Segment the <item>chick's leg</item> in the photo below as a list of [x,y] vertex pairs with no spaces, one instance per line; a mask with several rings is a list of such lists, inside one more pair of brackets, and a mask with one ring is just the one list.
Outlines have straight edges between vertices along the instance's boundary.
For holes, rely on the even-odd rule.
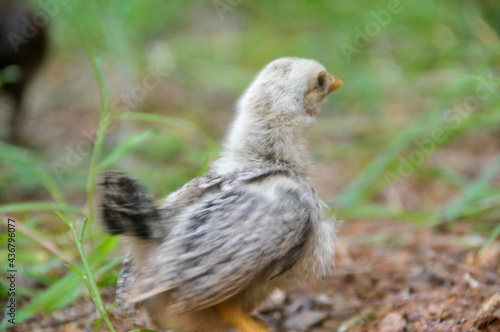
[[220,304],[216,307],[218,313],[221,319],[228,325],[236,329],[240,332],[270,332],[270,329],[263,324],[263,323],[246,312],[233,301],[227,301]]

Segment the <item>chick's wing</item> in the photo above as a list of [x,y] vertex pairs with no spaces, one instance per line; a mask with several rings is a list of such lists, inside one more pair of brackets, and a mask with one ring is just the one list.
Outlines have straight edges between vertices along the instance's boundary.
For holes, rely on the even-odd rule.
[[131,302],[137,302],[157,294],[168,291],[169,305],[187,310],[198,310],[221,302],[242,291],[254,280],[258,278],[271,279],[291,268],[300,255],[303,246],[311,229],[311,215],[314,203],[309,192],[290,176],[269,173],[242,182],[244,184],[221,187],[218,191],[205,193],[202,199],[188,207],[176,220],[167,239],[160,244],[148,257],[142,269],[136,272],[136,282],[131,293]]

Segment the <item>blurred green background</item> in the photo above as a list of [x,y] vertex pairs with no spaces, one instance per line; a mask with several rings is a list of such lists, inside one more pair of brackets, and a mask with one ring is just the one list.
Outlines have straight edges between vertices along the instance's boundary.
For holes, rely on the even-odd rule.
[[[235,102],[259,70],[270,61],[286,55],[316,59],[344,82],[344,87],[331,95],[310,135],[310,148],[317,167],[312,177],[322,198],[332,206],[338,219],[346,220],[387,218],[426,227],[455,227],[457,221],[470,223],[473,230],[492,240],[500,233],[500,3],[496,0],[458,1],[447,0],[355,1],[143,1],[117,0],[56,2],[47,0],[31,2],[50,16],[50,53],[28,93],[25,105],[28,111],[21,131],[30,145],[22,148],[0,142],[0,213],[20,221],[17,231],[17,264],[20,270],[19,293],[25,306],[18,314],[19,321],[30,318],[42,308],[50,313],[87,293],[80,278],[64,266],[65,261],[76,265],[81,259],[67,226],[54,212],[55,206],[65,210],[79,229],[83,216],[90,216],[83,244],[101,286],[115,284],[121,255],[115,239],[108,238],[87,208],[95,202],[93,189],[94,176],[104,169],[121,169],[141,179],[160,198],[199,174],[218,154],[218,146],[233,116]],[[109,101],[111,118],[109,131],[101,131],[102,142],[94,141],[103,109]],[[0,262],[6,264],[6,232],[0,234]],[[8,284],[2,276],[0,283],[2,297]],[[93,146],[103,151],[92,161]],[[97,76],[102,75],[101,87]]]

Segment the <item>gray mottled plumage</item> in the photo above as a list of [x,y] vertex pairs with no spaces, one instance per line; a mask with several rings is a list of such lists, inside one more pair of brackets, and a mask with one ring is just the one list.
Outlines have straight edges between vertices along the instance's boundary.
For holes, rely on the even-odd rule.
[[118,299],[125,305],[143,303],[156,324],[163,328],[174,328],[180,331],[224,331],[227,326],[217,318],[214,306],[227,301],[235,303],[246,312],[252,312],[275,288],[291,289],[302,281],[326,275],[332,267],[335,236],[333,224],[323,220],[323,207],[308,176],[310,164],[305,144],[305,132],[314,121],[327,94],[341,84],[314,60],[284,58],[272,62],[260,73],[239,102],[237,117],[227,138],[222,157],[213,164],[210,172],[187,183],[184,187],[168,196],[163,205],[157,206],[145,189],[138,181],[121,172],[106,172],[99,181],[102,218],[111,234],[125,234],[129,252],[118,283]]

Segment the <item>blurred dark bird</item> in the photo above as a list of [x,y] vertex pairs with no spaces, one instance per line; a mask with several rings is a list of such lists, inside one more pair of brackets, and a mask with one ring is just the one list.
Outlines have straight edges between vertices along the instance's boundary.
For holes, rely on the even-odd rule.
[[231,327],[243,332],[270,330],[250,314],[276,289],[291,290],[302,282],[327,275],[333,266],[334,245],[336,238],[333,220],[324,220],[324,207],[309,177],[310,160],[306,145],[306,131],[315,121],[328,94],[343,85],[340,80],[327,72],[317,61],[295,58],[283,58],[274,61],[263,69],[239,101],[237,116],[228,134],[221,158],[212,165],[210,172],[187,183],[184,187],[168,196],[163,205],[157,206],[152,197],[140,182],[121,172],[109,171],[101,177],[98,185],[101,218],[110,233],[125,235],[128,252],[118,283],[117,298],[124,307],[142,302],[153,322],[161,328],[182,331],[225,331]]
[[[19,144],[21,140],[20,135],[20,127],[22,119],[23,109],[22,103],[25,91],[30,82],[39,68],[47,52],[48,45],[47,38],[47,22],[48,18],[46,13],[41,11],[44,15],[38,15],[39,19],[38,26],[35,17],[35,12],[33,8],[26,3],[19,1],[2,1],[0,4],[0,92],[8,96],[12,99],[13,104],[9,124],[9,131],[7,140],[12,143]],[[45,22],[42,18],[46,18]]]

